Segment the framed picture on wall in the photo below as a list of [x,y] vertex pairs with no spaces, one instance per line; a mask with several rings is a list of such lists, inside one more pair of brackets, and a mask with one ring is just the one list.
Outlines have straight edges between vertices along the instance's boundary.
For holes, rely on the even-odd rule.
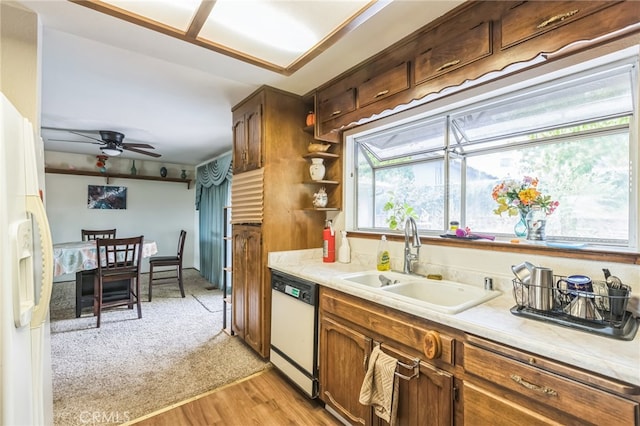
[[88,185],[88,209],[126,209],[127,195],[127,188],[120,186],[110,186]]

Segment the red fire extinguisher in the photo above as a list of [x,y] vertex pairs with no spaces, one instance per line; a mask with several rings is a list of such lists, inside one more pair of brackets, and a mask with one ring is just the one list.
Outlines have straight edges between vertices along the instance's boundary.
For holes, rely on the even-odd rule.
[[331,263],[335,262],[335,232],[333,228],[331,220],[328,220],[323,231],[323,262],[327,263]]

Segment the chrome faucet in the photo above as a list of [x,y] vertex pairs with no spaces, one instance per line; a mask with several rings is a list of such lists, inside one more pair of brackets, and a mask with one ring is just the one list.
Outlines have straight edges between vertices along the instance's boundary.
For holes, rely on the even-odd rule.
[[[412,217],[406,219],[404,231],[405,233],[404,262],[403,273],[409,274],[413,273],[412,266],[412,262],[417,262],[419,259],[419,252],[421,244],[416,222]],[[415,254],[412,253],[412,248],[415,248]],[[410,238],[412,237],[411,246],[410,245]]]

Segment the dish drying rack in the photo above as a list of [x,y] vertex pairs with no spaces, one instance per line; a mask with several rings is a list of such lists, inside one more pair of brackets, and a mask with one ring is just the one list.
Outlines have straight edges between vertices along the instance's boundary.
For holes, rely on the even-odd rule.
[[540,321],[547,322],[607,337],[623,340],[633,340],[638,328],[638,320],[626,309],[631,295],[631,289],[627,286],[623,287],[622,295],[610,295],[609,288],[604,281],[592,281],[593,291],[582,291],[559,288],[558,282],[567,278],[559,275],[554,275],[554,287],[545,290],[551,292],[551,308],[547,310],[536,309],[532,306],[534,293],[538,290],[536,285],[523,283],[518,279],[513,279],[513,293],[516,304],[510,311],[515,315]]

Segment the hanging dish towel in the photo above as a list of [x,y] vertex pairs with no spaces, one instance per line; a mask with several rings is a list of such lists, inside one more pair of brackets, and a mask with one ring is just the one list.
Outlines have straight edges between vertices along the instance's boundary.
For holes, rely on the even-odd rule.
[[371,405],[374,409],[376,415],[387,422],[392,426],[396,423],[397,393],[398,379],[395,375],[398,360],[382,352],[378,344],[376,345],[371,354],[366,374],[360,391],[359,402],[364,405]]

